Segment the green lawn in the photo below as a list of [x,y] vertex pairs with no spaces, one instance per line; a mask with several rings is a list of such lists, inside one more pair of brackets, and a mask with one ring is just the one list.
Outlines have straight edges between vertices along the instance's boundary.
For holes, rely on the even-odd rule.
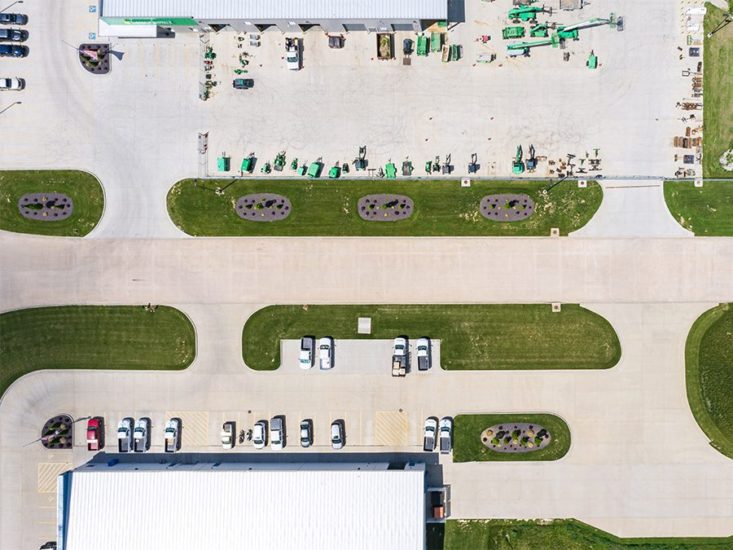
[[721,538],[620,538],[576,520],[563,520],[531,521],[494,519],[469,521],[449,520],[445,525],[444,534],[439,529],[429,529],[430,534],[428,548],[432,550],[631,550],[729,550],[733,548],[733,537]]
[[698,236],[733,236],[733,182],[707,181],[702,188],[695,188],[693,181],[667,181],[664,185],[665,200],[672,215],[682,226],[692,231]]
[[[173,222],[186,233],[193,235],[257,236],[262,235],[307,236],[452,236],[493,235],[499,236],[528,235],[549,236],[551,227],[558,227],[563,235],[583,227],[598,209],[602,200],[602,189],[596,182],[589,182],[587,189],[579,189],[576,182],[564,181],[545,193],[548,182],[524,182],[520,183],[473,181],[471,188],[460,188],[460,181],[307,180],[256,180],[239,179],[235,180],[183,180],[172,188],[168,196],[168,209]],[[415,202],[415,213],[406,220],[390,223],[362,221],[357,212],[358,198],[371,193],[394,193],[408,195]],[[258,192],[272,192],[287,196],[292,202],[292,212],[288,218],[279,222],[263,223],[241,220],[234,210],[234,205],[240,196]],[[536,212],[524,222],[501,223],[483,219],[478,210],[481,199],[485,195],[505,192],[526,193],[536,201]],[[216,185],[225,189],[221,197],[214,193]]]
[[195,330],[186,316],[176,309],[160,305],[155,312],[146,311],[143,306],[65,306],[17,310],[0,315],[0,397],[11,383],[26,373],[43,369],[112,369],[179,370],[190,365],[195,355]]
[[[457,415],[454,420],[453,462],[490,461],[549,461],[561,459],[569,451],[571,440],[570,431],[564,420],[552,414],[531,413],[533,414],[467,414]],[[551,440],[547,447],[532,452],[522,453],[502,453],[490,450],[481,442],[481,434],[485,429],[498,424],[507,425],[518,422],[524,422],[541,426],[549,431],[551,435]]]
[[688,400],[694,416],[703,431],[710,440],[712,446],[728,457],[733,458],[733,379],[733,310],[730,304],[723,304],[706,312],[697,319],[690,331],[686,345],[686,383]]
[[[602,317],[577,305],[563,304],[561,313],[552,313],[549,304],[530,305],[321,305],[315,306],[283,305],[266,307],[254,313],[247,321],[243,330],[243,359],[249,367],[258,370],[274,370],[280,365],[280,339],[298,339],[304,335],[329,336],[339,339],[390,339],[399,335],[406,335],[413,339],[424,336],[441,341],[441,367],[451,370],[564,369],[601,369],[613,367],[621,356],[620,343],[612,326]],[[372,335],[357,334],[357,317],[372,317]]]
[[704,26],[706,37],[704,41],[704,96],[703,169],[704,177],[733,177],[733,172],[724,170],[718,161],[723,152],[733,147],[733,23],[729,25],[715,34],[712,38],[707,38],[707,33],[713,30],[723,19],[724,11],[709,2],[705,4],[707,11],[704,22]]
[[[104,197],[102,188],[98,180],[89,173],[78,171],[45,170],[47,171],[0,171],[0,229],[13,232],[60,236],[83,236],[89,233],[98,223],[102,215],[104,207]],[[18,210],[18,201],[23,194],[36,192],[63,193],[69,196],[73,202],[73,213],[68,219],[51,222],[25,219]]]

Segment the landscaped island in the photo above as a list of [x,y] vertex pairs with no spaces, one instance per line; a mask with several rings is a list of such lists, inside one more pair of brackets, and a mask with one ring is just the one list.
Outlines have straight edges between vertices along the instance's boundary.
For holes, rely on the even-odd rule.
[[13,381],[29,372],[45,369],[111,369],[177,370],[189,367],[195,356],[195,335],[193,325],[180,310],[164,306],[66,306],[17,310],[0,314],[0,397]]
[[[489,304],[485,305],[289,305],[269,306],[254,313],[246,322],[242,334],[243,360],[249,367],[258,370],[273,370],[280,366],[280,339],[299,339],[305,335],[327,335],[339,339],[390,339],[402,334],[414,339],[424,336],[441,341],[441,367],[448,370],[517,369],[602,369],[614,366],[621,356],[620,344],[614,329],[603,317],[578,305],[564,304],[561,312],[553,313],[550,304]],[[371,335],[357,334],[358,317],[371,317]]]
[[462,414],[454,418],[454,441],[453,458],[454,462],[480,461],[537,461],[557,460],[566,454],[570,446],[570,432],[566,423],[560,418],[551,414]]
[[733,458],[733,379],[733,306],[729,304],[722,304],[700,316],[692,326],[686,344],[686,383],[688,400],[695,419],[709,439],[712,446],[728,457]]
[[48,170],[38,171],[25,170],[23,171],[0,171],[0,229],[13,232],[60,236],[85,236],[99,223],[104,207],[104,197],[102,187],[95,177],[85,172],[77,171]]
[[[473,181],[468,188],[462,188],[459,181],[429,180],[261,180],[257,179],[199,180],[188,179],[176,183],[168,194],[168,211],[175,224],[188,234],[199,236],[256,236],[260,235],[335,236],[549,236],[552,228],[558,228],[562,236],[583,227],[599,208],[603,195],[601,187],[595,182],[589,182],[587,188],[579,188],[577,182],[509,182]],[[241,218],[236,211],[239,197],[258,193],[272,193],[287,198],[292,205],[289,215],[275,223],[258,224]],[[374,223],[375,215],[368,216],[359,201],[370,195],[400,196],[404,203],[397,202],[397,208],[379,206],[380,218],[393,223]],[[481,209],[482,199],[489,196],[509,195],[522,197],[522,201],[502,202],[500,208],[513,216],[501,216],[503,223],[488,219]]]

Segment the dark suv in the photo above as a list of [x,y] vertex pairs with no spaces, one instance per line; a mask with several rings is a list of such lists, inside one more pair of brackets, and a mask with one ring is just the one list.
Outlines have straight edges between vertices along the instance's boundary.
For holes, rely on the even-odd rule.
[[28,51],[27,47],[23,46],[15,45],[8,45],[0,44],[0,57],[24,57],[27,55]]
[[0,41],[4,41],[19,42],[25,41],[27,37],[27,32],[16,29],[6,29],[0,28]]
[[6,24],[25,25],[28,20],[27,16],[22,14],[8,13],[0,13],[0,24]]

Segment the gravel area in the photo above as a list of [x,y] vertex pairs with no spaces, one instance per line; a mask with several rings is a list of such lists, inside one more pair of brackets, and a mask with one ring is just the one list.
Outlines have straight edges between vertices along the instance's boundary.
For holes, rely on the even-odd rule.
[[535,204],[533,199],[525,194],[498,194],[483,197],[480,204],[480,211],[482,216],[493,221],[506,222],[522,221],[531,217],[535,209]]
[[539,425],[524,423],[511,423],[491,426],[482,432],[481,439],[484,445],[491,450],[503,453],[525,453],[535,451],[545,447],[551,442],[551,435],[546,429]]
[[18,205],[19,211],[22,216],[28,219],[46,221],[57,221],[67,219],[73,212],[73,202],[71,198],[64,194],[56,193],[32,193],[23,195],[19,200]]
[[292,209],[291,201],[286,197],[281,195],[269,193],[258,193],[243,196],[238,199],[236,205],[235,209],[240,218],[251,221],[260,222],[273,222],[282,220],[288,217]]
[[403,195],[389,194],[372,194],[360,198],[358,202],[358,212],[360,217],[367,221],[392,222],[403,220],[409,218],[412,214],[414,210],[414,204],[411,198]]

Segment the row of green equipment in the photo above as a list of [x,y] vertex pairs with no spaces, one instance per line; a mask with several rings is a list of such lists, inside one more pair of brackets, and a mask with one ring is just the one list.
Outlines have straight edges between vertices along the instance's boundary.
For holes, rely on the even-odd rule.
[[522,174],[525,170],[525,166],[528,171],[534,171],[537,166],[537,161],[533,145],[529,145],[529,155],[527,159],[523,161],[523,152],[522,147],[520,144],[517,148],[514,159],[512,163],[512,172],[517,175]]

